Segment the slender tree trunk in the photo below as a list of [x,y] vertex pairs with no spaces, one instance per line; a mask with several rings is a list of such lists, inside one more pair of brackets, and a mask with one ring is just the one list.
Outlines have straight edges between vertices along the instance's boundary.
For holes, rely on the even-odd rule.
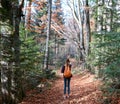
[[[99,33],[100,34],[104,34],[102,33],[104,29],[104,32],[107,32],[108,28],[107,30],[107,24],[106,24],[109,18],[107,18],[107,12],[108,14],[107,9],[104,9],[104,7],[106,7],[108,1],[102,0],[98,1],[100,0],[97,0],[97,3],[95,4],[98,4],[97,11],[97,20],[96,24],[97,28],[96,26],[97,30],[95,31]],[[103,70],[100,68],[103,66],[99,65],[98,68],[100,70],[95,70],[96,72],[95,73],[99,74],[96,76],[101,77],[103,76]],[[103,52],[103,54],[106,49],[106,47],[103,47],[102,49],[101,47],[99,51]],[[104,38],[103,36],[100,40],[100,42],[104,42]],[[99,59],[101,59],[101,56],[98,56]],[[110,27],[109,28],[110,30]]]
[[[85,60],[84,34],[83,34],[83,18],[82,18],[82,12],[80,11],[81,10],[81,6],[83,6],[83,1],[81,1],[79,0],[76,2],[74,0],[72,1],[72,6],[71,6],[72,14],[73,14],[74,18],[75,19],[79,27],[80,30],[80,33],[78,37],[79,38],[79,47],[80,47],[80,58],[81,60]],[[81,4],[82,4],[82,5]],[[76,6],[77,5],[77,6]]]
[[86,40],[85,44],[85,48],[86,58],[89,54],[90,50],[90,45],[89,45],[91,40],[90,31],[90,26],[89,13],[89,9],[88,0],[86,0],[85,5],[86,9],[85,7],[85,23],[86,35],[85,40]]
[[31,17],[31,1],[27,1],[28,8],[27,6],[26,10],[27,9],[26,15],[25,19],[26,17],[25,22],[25,26],[28,28],[26,29],[30,29],[30,25]]
[[97,9],[97,17],[98,15],[97,20],[97,31],[99,32],[103,30],[103,12],[101,8],[104,4],[104,0],[99,0],[101,1],[97,1],[98,6],[99,5]]
[[57,65],[56,67],[57,64],[56,63],[58,55],[57,48],[57,42],[58,44],[57,39],[57,34],[55,34],[55,50],[54,48],[55,54],[55,61],[54,59],[55,67],[56,69]]
[[44,69],[48,69],[48,65],[49,55],[49,39],[51,26],[51,10],[52,4],[52,0],[48,0],[48,19],[47,32],[46,45],[45,55],[44,64]]
[[[110,24],[109,28],[110,26],[110,30],[111,32],[113,28],[112,24],[113,26],[113,11],[114,10],[110,9]],[[111,0],[112,6],[113,9],[115,5],[112,4],[114,4],[113,1],[114,0]]]

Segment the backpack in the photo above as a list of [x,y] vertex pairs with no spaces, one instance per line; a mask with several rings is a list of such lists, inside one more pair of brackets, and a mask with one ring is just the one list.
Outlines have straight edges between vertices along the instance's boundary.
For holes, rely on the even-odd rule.
[[70,68],[70,66],[65,65],[65,67],[64,74],[63,74],[65,78],[70,78],[72,75]]

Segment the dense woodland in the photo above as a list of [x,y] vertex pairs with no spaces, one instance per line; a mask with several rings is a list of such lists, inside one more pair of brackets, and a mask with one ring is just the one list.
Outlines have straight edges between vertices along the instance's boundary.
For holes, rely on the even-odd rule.
[[78,73],[89,71],[90,73],[95,75],[97,80],[99,80],[103,83],[100,89],[103,95],[103,99],[100,104],[120,104],[115,102],[116,100],[120,100],[120,48],[120,12],[120,0],[0,0],[0,73],[1,80],[0,87],[0,98],[1,104],[17,104],[21,102],[26,96],[26,92],[30,90],[35,88],[39,83],[45,83],[46,80],[56,80],[57,77],[56,74],[58,70],[64,63],[67,57],[75,60],[74,68],[76,68]]

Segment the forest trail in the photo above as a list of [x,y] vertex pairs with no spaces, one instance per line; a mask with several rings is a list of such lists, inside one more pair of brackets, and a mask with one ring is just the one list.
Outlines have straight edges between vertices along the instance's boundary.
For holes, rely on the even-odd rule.
[[100,93],[99,88],[100,82],[94,78],[94,75],[90,75],[92,74],[86,72],[86,73],[79,75],[74,75],[71,80],[71,93],[70,98],[64,99],[63,96],[63,78],[61,74],[60,73],[58,74],[59,78],[53,83],[51,88],[43,91],[41,92],[40,93],[37,88],[37,90],[34,90],[28,93],[25,99],[19,104],[101,104],[99,99],[101,96],[101,91]]

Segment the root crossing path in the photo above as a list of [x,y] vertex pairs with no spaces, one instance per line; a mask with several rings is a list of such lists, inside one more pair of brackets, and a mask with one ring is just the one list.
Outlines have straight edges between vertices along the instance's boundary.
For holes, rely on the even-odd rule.
[[99,89],[101,88],[99,88],[100,86],[100,82],[94,78],[94,75],[92,75],[89,73],[85,73],[81,75],[74,75],[71,80],[71,94],[69,98],[65,99],[63,97],[63,79],[62,75],[59,74],[59,78],[53,83],[52,87],[48,89],[41,92],[37,91],[39,89],[37,89],[34,91],[32,91],[28,94],[27,95],[25,99],[19,104],[101,104],[100,101],[101,103],[100,99],[101,93]]

